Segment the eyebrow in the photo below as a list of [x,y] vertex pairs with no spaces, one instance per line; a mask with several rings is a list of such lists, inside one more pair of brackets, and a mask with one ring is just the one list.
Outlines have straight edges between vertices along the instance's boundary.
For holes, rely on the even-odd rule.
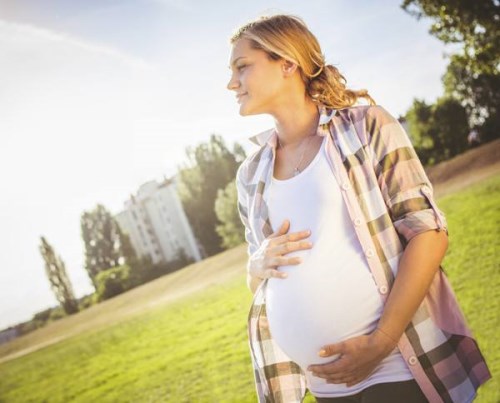
[[[246,58],[245,56],[241,56],[237,58],[230,64],[233,65],[235,64],[237,60],[244,58]],[[231,69],[231,66],[228,66],[228,69]]]

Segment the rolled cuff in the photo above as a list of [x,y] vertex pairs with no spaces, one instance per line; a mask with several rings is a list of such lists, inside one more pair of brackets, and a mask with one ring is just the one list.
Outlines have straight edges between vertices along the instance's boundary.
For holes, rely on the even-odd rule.
[[[394,225],[398,233],[407,243],[415,236],[423,232],[430,230],[444,230],[449,236],[447,222],[444,214],[437,206],[432,195],[432,188],[426,185],[413,189],[414,197],[410,197],[399,203],[392,203],[392,210],[398,218],[394,219]],[[423,206],[428,208],[420,208]]]

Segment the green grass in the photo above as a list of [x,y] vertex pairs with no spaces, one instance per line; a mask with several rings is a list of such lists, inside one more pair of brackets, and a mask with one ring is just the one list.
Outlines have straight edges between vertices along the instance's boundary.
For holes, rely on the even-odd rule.
[[237,401],[252,401],[253,377],[246,345],[246,312],[251,301],[251,296],[244,283],[244,278],[240,277],[222,285],[212,287],[200,295],[195,295],[163,308],[158,308],[131,320],[96,332],[89,332],[3,364],[0,368],[0,400],[8,402],[153,402],[232,401],[243,390],[243,398]]
[[[253,377],[247,341],[246,322],[251,296],[245,285],[243,260],[241,266],[242,274],[171,303],[158,306],[132,318],[91,330],[0,365],[0,402],[242,402],[256,402]],[[439,207],[445,212],[449,223],[450,245],[443,265],[455,290],[459,301],[493,374],[493,379],[481,388],[477,402],[499,402],[500,353],[496,347],[496,335],[499,329],[500,291],[498,250],[500,250],[499,230],[500,220],[500,176],[479,183],[462,192],[438,200]],[[117,312],[111,308],[107,314],[110,318]],[[305,402],[315,401],[309,395]]]
[[447,217],[449,230],[449,247],[443,265],[452,285],[464,314],[485,357],[493,377],[479,391],[477,402],[500,403],[500,355],[497,338],[500,327],[500,176],[496,176],[471,186],[465,191],[450,195],[437,201]]

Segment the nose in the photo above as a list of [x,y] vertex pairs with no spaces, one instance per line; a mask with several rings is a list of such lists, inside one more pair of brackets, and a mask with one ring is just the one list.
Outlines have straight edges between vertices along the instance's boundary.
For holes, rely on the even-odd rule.
[[236,80],[233,74],[232,74],[228,83],[227,84],[226,88],[229,90],[235,90],[239,87],[239,83],[238,80]]

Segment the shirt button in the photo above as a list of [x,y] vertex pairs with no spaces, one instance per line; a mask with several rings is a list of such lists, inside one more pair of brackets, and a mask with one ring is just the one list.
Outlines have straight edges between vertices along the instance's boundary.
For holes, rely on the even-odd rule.
[[388,292],[388,287],[384,285],[385,286],[381,286],[379,289],[379,292],[384,295]]
[[342,188],[345,190],[348,190],[350,187],[349,183],[345,182],[342,184]]
[[409,357],[409,361],[408,359],[409,364],[413,366],[413,365],[417,364],[418,361],[417,358],[418,357],[413,356]]
[[374,254],[374,253],[373,249],[368,249],[366,252],[366,256],[368,257],[372,257]]
[[361,219],[357,218],[354,220],[355,227],[356,226],[360,226],[361,224]]

